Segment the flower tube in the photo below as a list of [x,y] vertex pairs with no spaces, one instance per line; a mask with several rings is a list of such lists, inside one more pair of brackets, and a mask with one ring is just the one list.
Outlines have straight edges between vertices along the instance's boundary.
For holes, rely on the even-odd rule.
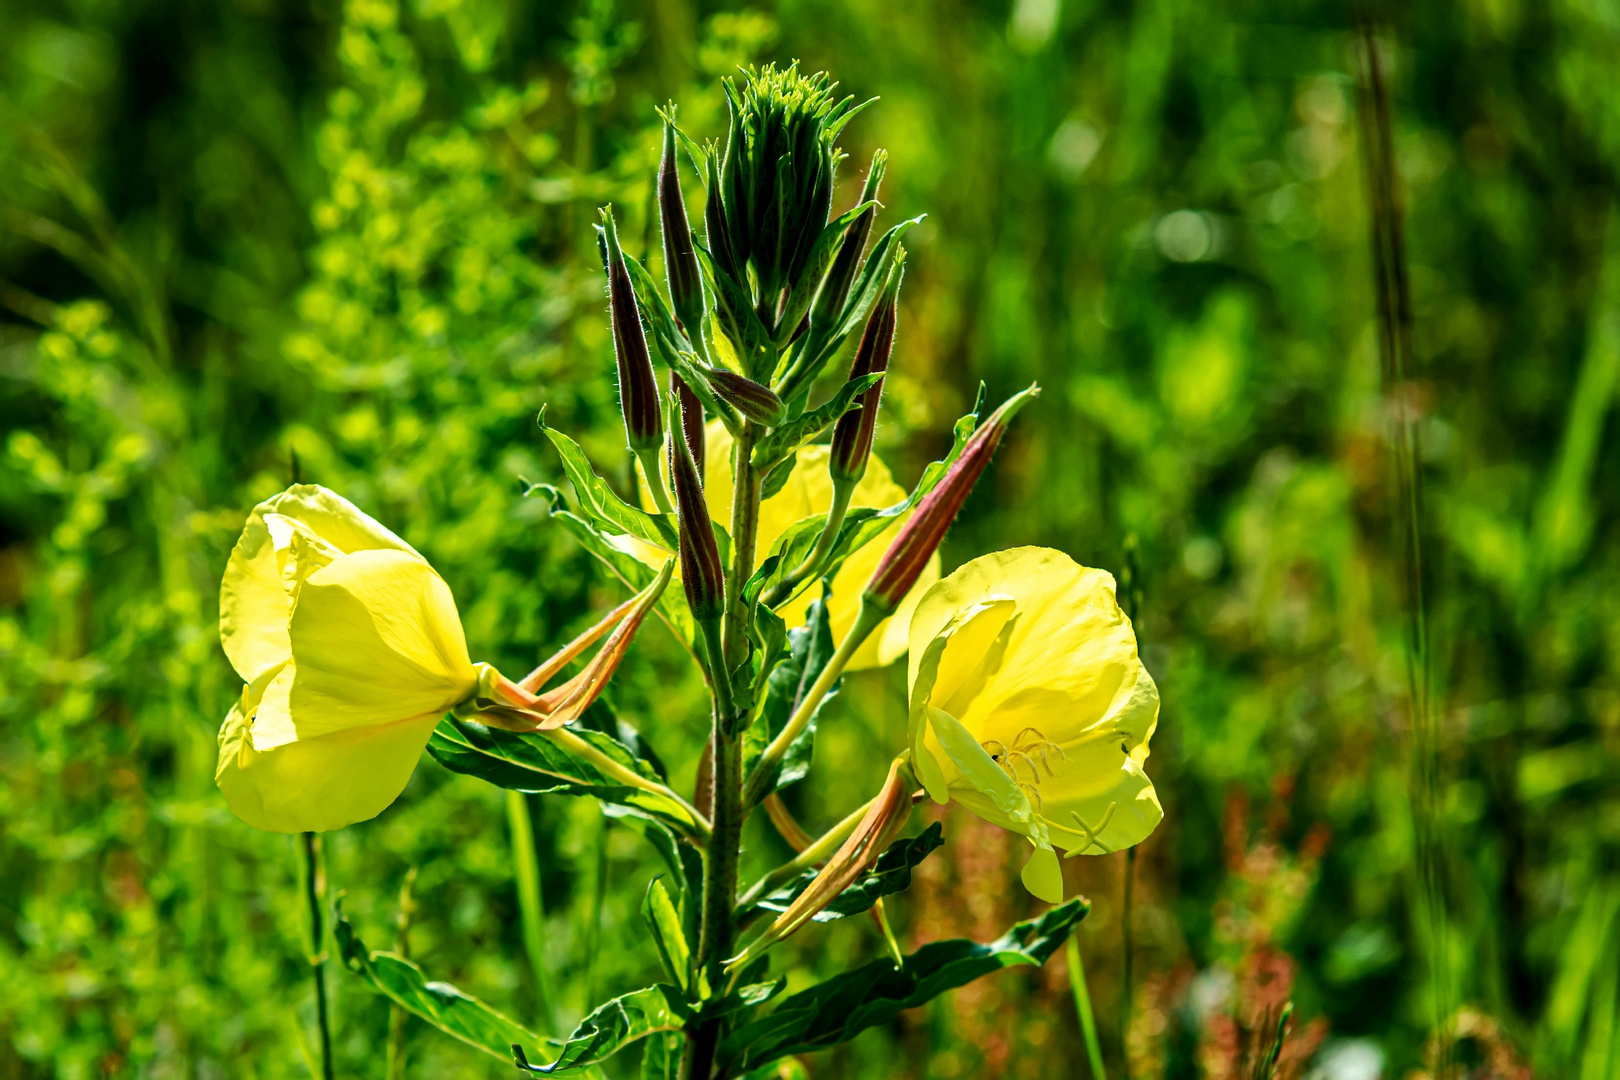
[[931,588],[918,605],[911,622],[909,742],[917,775],[935,802],[956,801],[983,818],[1027,837],[1037,850],[1022,872],[1030,892],[1054,904],[1062,900],[1062,880],[1054,847],[1066,848],[1069,855],[1110,853],[1143,841],[1163,817],[1158,797],[1144,769],[1159,710],[1158,689],[1138,658],[1134,631],[1116,601],[1114,579],[1104,571],[1083,567],[1056,550],[1028,546],[995,553],[969,562]]

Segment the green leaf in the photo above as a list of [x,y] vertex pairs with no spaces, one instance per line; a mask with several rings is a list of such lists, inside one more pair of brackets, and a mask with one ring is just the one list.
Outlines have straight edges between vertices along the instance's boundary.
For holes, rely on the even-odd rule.
[[797,457],[795,453],[786,457],[769,471],[763,478],[761,488],[761,500],[767,500],[779,493],[786,485],[797,463]]
[[360,975],[377,993],[457,1039],[504,1060],[510,1060],[510,1045],[520,1042],[538,1043],[541,1037],[502,1014],[445,982],[429,981],[419,965],[394,953],[371,952],[354,930],[338,903],[334,905],[333,934],[346,967]]
[[[785,728],[803,695],[816,682],[835,650],[825,598],[810,605],[804,625],[788,632],[789,653],[769,675],[761,716],[765,722],[752,725],[744,735],[744,771],[746,775],[769,742]],[[766,793],[780,789],[803,778],[809,770],[813,753],[815,731],[820,714],[837,695],[841,679],[823,699],[805,729],[790,745],[772,781],[763,788]]]
[[606,733],[571,726],[547,732],[511,732],[486,726],[476,721],[446,715],[428,741],[428,751],[445,767],[509,790],[593,797],[668,824],[682,834],[689,834],[694,823],[690,811],[675,799],[628,782],[635,776],[654,784],[661,783],[652,767]]
[[[863,213],[882,205],[874,199],[859,204],[825,225],[818,235],[808,258],[805,271],[784,307],[779,326],[781,335],[791,335],[809,310],[817,291],[821,286],[848,227]],[[788,344],[785,339],[777,342],[779,346]]]
[[682,927],[687,941],[688,953],[698,948],[703,871],[702,855],[694,845],[682,841],[666,826],[633,810],[610,803],[602,803],[603,813],[638,831],[654,846],[670,871],[669,884],[674,891],[673,898],[680,910]]
[[885,377],[886,372],[873,372],[845,382],[834,395],[820,406],[774,429],[756,444],[751,458],[756,468],[773,470],[782,462],[794,456],[800,445],[814,437],[857,404],[856,399],[873,385]]
[[[920,836],[896,840],[880,855],[868,873],[842,892],[824,909],[812,917],[815,922],[829,922],[867,911],[882,897],[901,892],[910,887],[913,868],[943,844],[941,824],[934,822]],[[758,908],[774,912],[783,912],[816,878],[816,871],[809,871],[759,902]]]
[[559,452],[564,469],[573,487],[582,512],[588,521],[613,533],[627,535],[670,550],[676,547],[676,528],[663,514],[650,514],[623,501],[594,471],[588,458],[576,442],[558,430],[545,425],[543,409],[539,419],[541,428]]
[[898,970],[889,959],[880,959],[782,1000],[769,1015],[740,1027],[723,1040],[718,1057],[724,1071],[734,1074],[760,1068],[781,1057],[817,1050],[848,1041],[866,1029],[891,1022],[901,1011],[923,1004],[942,993],[1007,966],[1044,963],[1063,944],[1074,927],[1089,912],[1089,903],[1078,897],[1033,919],[1017,923],[997,941],[985,945],[964,939],[930,943],[909,956]]
[[598,1007],[581,1022],[565,1041],[557,1058],[547,1065],[531,1065],[520,1043],[515,1039],[511,1049],[518,1067],[535,1074],[567,1073],[603,1061],[631,1043],[657,1033],[681,1031],[692,1015],[678,988],[667,984],[658,984],[652,987],[621,996]]
[[689,992],[690,976],[690,954],[679,912],[660,876],[652,879],[645,894],[641,912],[651,931],[653,942],[665,971],[684,993]]
[[739,357],[745,369],[742,373],[752,377],[757,358],[767,353],[770,335],[754,310],[752,298],[746,285],[739,283],[717,264],[705,244],[694,238],[694,249],[711,290],[719,300],[716,306],[721,320],[739,351]]

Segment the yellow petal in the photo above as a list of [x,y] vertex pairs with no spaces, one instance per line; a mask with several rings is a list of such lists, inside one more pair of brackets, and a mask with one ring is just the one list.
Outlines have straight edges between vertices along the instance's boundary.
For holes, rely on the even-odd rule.
[[268,684],[252,727],[252,744],[259,751],[344,730],[442,713],[472,694],[477,682],[450,590],[421,557],[397,550],[372,550],[344,556],[310,576],[301,587],[291,621],[292,661]]
[[[974,560],[933,587],[919,604],[911,624],[913,710],[925,696],[930,707],[956,719],[975,745],[990,748],[1002,767],[1028,793],[1054,844],[1100,854],[1141,842],[1162,818],[1162,807],[1143,768],[1160,707],[1157,690],[1137,655],[1134,631],[1116,603],[1111,575],[1079,566],[1059,551],[1021,547]],[[945,752],[938,765],[952,797],[985,818],[1023,832],[992,776],[967,768],[964,754]],[[1002,621],[967,615],[997,602],[1016,606]],[[929,730],[938,739],[939,724]]]
[[291,656],[287,630],[296,582],[342,553],[372,549],[392,549],[415,553],[409,545],[335,493],[315,485],[296,485],[255,506],[228,561],[221,587],[220,639],[229,660],[245,682],[252,683]]
[[215,779],[235,816],[254,827],[274,832],[324,831],[373,818],[394,801],[407,783],[439,717],[437,713],[384,725],[342,731],[262,752],[254,750],[242,704],[233,705],[219,733],[219,758]]

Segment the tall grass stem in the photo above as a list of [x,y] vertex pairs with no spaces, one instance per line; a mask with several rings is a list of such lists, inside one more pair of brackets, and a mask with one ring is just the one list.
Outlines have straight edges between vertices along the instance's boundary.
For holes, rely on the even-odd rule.
[[509,789],[505,795],[524,946],[534,980],[537,1009],[543,1028],[542,1035],[556,1031],[554,1000],[544,956],[545,938],[543,898],[531,818],[526,795]]
[[316,997],[316,1011],[320,1040],[320,1057],[323,1080],[334,1080],[334,1071],[329,1013],[324,971],[325,960],[322,903],[325,887],[324,875],[320,865],[320,840],[316,833],[307,830],[301,835],[305,866],[305,888],[310,917],[310,945],[309,962],[312,968]]
[[1071,988],[1086,1049],[1092,1080],[1107,1080],[1090,996],[1077,937],[1072,930],[1065,947]]

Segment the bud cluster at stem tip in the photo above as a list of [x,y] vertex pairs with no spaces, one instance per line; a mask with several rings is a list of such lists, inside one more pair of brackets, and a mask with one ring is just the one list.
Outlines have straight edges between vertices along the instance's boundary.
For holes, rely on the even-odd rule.
[[633,286],[618,239],[612,212],[610,207],[601,210],[603,223],[601,234],[604,241],[612,334],[614,343],[621,406],[630,449],[638,453],[656,451],[663,443],[662,408],[647,343]]
[[941,541],[995,451],[1013,416],[1032,398],[1039,395],[1039,386],[1033,385],[1010,398],[974,430],[958,459],[954,462],[936,487],[926,495],[882,558],[864,592],[862,602],[884,611],[893,611],[911,589]]
[[[872,447],[884,382],[880,380],[862,394],[859,407],[844,414],[837,422],[831,440],[829,467],[834,482],[857,483],[864,476]],[[904,254],[902,250],[882,295],[871,311],[859,346],[853,359],[849,373],[850,380],[886,371],[895,335],[897,299],[904,268]]]

